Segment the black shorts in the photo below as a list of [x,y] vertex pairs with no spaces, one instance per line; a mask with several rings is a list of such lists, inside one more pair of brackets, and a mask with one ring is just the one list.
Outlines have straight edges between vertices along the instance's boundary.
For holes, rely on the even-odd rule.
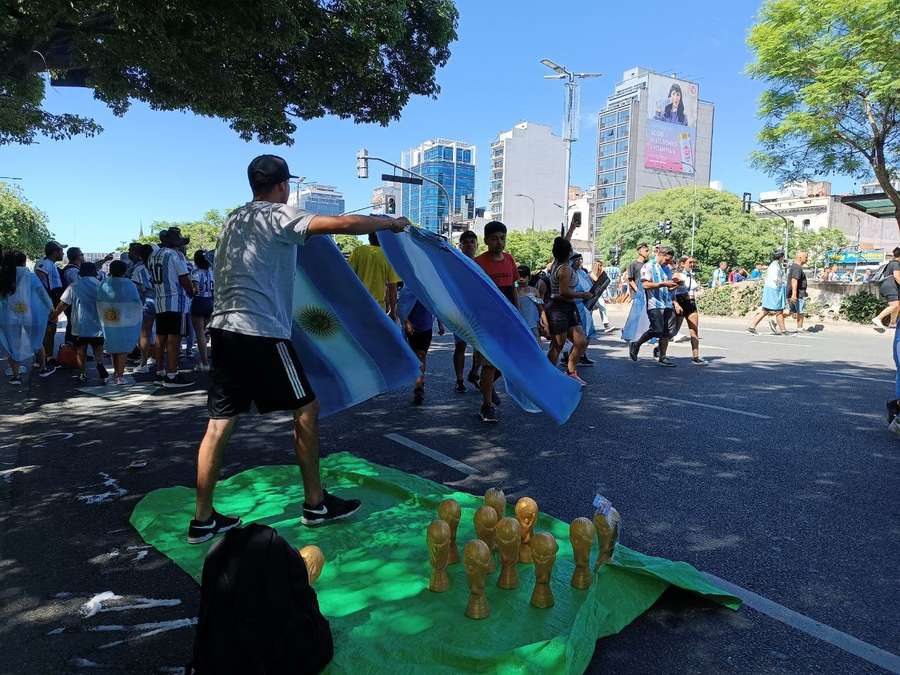
[[104,337],[81,337],[72,335],[76,347],[83,347],[90,346],[94,349],[97,350],[102,348],[104,343]]
[[675,332],[675,313],[673,308],[667,308],[663,309],[647,309],[650,326],[647,332],[652,337],[663,339],[668,339],[674,336]]
[[550,335],[554,335],[567,334],[571,328],[581,325],[580,319],[577,307],[575,303],[553,298],[547,306],[546,311]]
[[186,328],[185,315],[178,312],[158,312],[156,315],[156,333],[159,335],[174,335],[181,336],[186,333]]
[[209,416],[214,419],[227,419],[249,411],[251,403],[255,403],[257,410],[263,414],[275,411],[295,411],[316,399],[291,342],[283,339],[246,335],[218,329],[210,329],[212,356],[211,384],[208,394],[208,406]]
[[433,329],[421,331],[414,331],[410,334],[405,335],[411,348],[416,352],[427,352],[431,344],[433,336]]
[[685,295],[673,295],[674,302],[676,302],[682,310],[684,316],[686,317],[697,312],[697,306],[695,300]]
[[208,321],[210,319],[213,309],[213,299],[208,297],[194,297],[191,302],[190,315],[193,317],[201,317]]

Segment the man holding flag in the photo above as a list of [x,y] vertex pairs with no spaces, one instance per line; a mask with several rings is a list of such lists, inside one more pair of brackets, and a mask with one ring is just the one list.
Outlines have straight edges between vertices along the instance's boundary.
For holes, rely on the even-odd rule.
[[212,339],[213,368],[208,400],[210,420],[199,449],[195,517],[189,524],[188,543],[201,543],[240,524],[240,519],[216,513],[211,502],[224,450],[239,416],[254,403],[261,414],[286,410],[292,411],[295,452],[302,477],[305,497],[301,520],[306,525],[325,524],[352,514],[362,506],[358,500],[346,500],[328,493],[321,485],[319,468],[318,403],[291,341],[294,282],[298,249],[311,235],[336,234],[362,235],[381,230],[403,231],[410,223],[404,218],[361,216],[319,216],[287,206],[290,174],[285,159],[272,155],[260,155],[249,164],[248,176],[254,200],[232,211],[220,234],[215,259],[216,296],[209,326]]

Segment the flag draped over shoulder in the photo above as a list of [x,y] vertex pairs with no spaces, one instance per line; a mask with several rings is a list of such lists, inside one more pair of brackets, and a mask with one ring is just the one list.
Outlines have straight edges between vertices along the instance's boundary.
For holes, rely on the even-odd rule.
[[519,312],[510,304],[480,267],[436,234],[417,228],[411,228],[403,233],[378,232],[379,240],[390,263],[417,298],[453,332],[480,352],[503,373],[503,379],[510,397],[526,411],[546,413],[559,424],[564,423],[576,408],[581,398],[580,387],[577,382],[558,371],[548,360]]
[[126,278],[109,277],[101,283],[97,293],[97,308],[101,323],[105,342],[105,349],[112,354],[129,353],[138,343],[143,316],[143,309],[139,293],[134,282]]
[[40,349],[47,326],[48,317],[52,307],[51,300],[37,276],[25,267],[16,268],[16,291],[5,297],[0,297],[0,348],[15,361],[30,364],[36,351]]
[[646,293],[641,287],[640,281],[638,282],[639,288],[633,299],[627,319],[621,331],[621,336],[624,341],[630,342],[637,341],[649,328],[649,320],[646,309]]
[[400,328],[388,317],[348,265],[330,237],[312,237],[299,249],[294,283],[292,341],[320,404],[320,417],[333,414],[387,391],[412,384],[419,374],[419,361],[403,338]]

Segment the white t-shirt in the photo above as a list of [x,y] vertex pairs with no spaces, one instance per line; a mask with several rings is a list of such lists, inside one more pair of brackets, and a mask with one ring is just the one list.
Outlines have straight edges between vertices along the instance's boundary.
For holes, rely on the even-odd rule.
[[152,253],[148,262],[148,268],[154,288],[157,313],[172,312],[185,313],[188,308],[186,294],[179,281],[180,277],[188,274],[185,258],[176,250],[171,248],[161,247]]
[[46,280],[40,275],[37,276],[48,290],[52,290],[61,287],[61,282],[59,270],[54,261],[44,257],[35,266],[36,270],[40,270],[46,276]]
[[282,204],[259,201],[252,201],[234,210],[229,216],[219,235],[216,250],[214,273],[215,283],[214,309],[209,326],[213,328],[249,335],[289,339],[291,334],[294,279],[296,271],[298,246],[306,241],[309,224],[316,215]]
[[686,295],[690,298],[694,298],[700,286],[694,277],[692,271],[682,270],[676,273],[679,275],[679,285],[674,291],[674,295],[679,296]]
[[70,307],[74,305],[74,284],[70,284],[63,292],[60,298],[60,301],[70,306]]

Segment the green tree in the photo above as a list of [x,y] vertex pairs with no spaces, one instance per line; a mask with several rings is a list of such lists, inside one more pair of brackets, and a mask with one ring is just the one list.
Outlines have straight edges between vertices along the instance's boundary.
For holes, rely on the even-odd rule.
[[559,236],[558,232],[542,230],[543,231],[508,231],[506,249],[520,265],[527,265],[534,271],[545,266],[552,257],[552,247],[555,236]]
[[33,260],[38,259],[44,255],[44,246],[52,237],[47,225],[47,216],[31,204],[23,195],[21,190],[0,181],[0,248],[20,250]]
[[809,257],[809,264],[818,267],[824,266],[825,260],[825,255],[827,251],[842,249],[849,243],[845,233],[835,228],[825,228],[817,231],[810,231],[794,230],[791,235],[793,242],[790,247],[791,251],[803,250],[807,252]]
[[151,224],[151,232],[152,233],[136,240],[142,243],[159,243],[159,232],[170,227],[179,227],[182,234],[190,239],[188,250],[191,254],[198,249],[209,250],[215,249],[218,235],[227,218],[229,210],[217,210],[213,209],[206,212],[202,218],[196,221],[173,222],[167,221],[156,221]]
[[352,253],[357,248],[363,244],[363,241],[358,237],[354,235],[337,235],[335,238],[335,242],[343,254],[348,255]]
[[0,143],[32,143],[38,133],[58,140],[77,134],[94,135],[103,129],[92,120],[72,114],[52,114],[43,109],[45,82],[41,74],[48,71],[54,84],[87,87],[118,116],[126,112],[132,99],[144,101],[157,110],[184,110],[225,120],[246,141],[256,136],[263,143],[291,144],[295,118],[312,119],[328,114],[385,125],[397,117],[412,95],[435,97],[439,90],[434,74],[450,57],[449,45],[456,39],[457,11],[452,0],[270,0],[266,2],[170,0],[162,7],[151,1],[69,0],[9,1],[0,15]]
[[747,42],[755,54],[755,61],[748,66],[748,74],[769,84],[761,99],[758,112],[765,122],[759,137],[762,149],[752,154],[755,166],[786,181],[839,172],[863,179],[873,175],[895,207],[897,221],[900,228],[900,194],[891,183],[900,170],[900,4],[895,0],[769,0],[760,11],[757,24],[752,28]]
[[[692,220],[696,212],[695,256],[704,274],[723,260],[732,265],[745,266],[748,270],[756,263],[769,261],[773,250],[783,245],[784,235],[781,220],[773,221],[742,212],[740,199],[732,194],[705,188],[681,187],[651,193],[619,209],[605,219],[595,244],[598,258],[608,258],[608,250],[617,244],[622,247],[622,263],[626,264],[634,258],[637,244],[644,242],[652,244],[658,240],[673,247],[678,255],[690,254]],[[671,220],[672,232],[667,238],[663,236],[657,226],[658,221]]]

